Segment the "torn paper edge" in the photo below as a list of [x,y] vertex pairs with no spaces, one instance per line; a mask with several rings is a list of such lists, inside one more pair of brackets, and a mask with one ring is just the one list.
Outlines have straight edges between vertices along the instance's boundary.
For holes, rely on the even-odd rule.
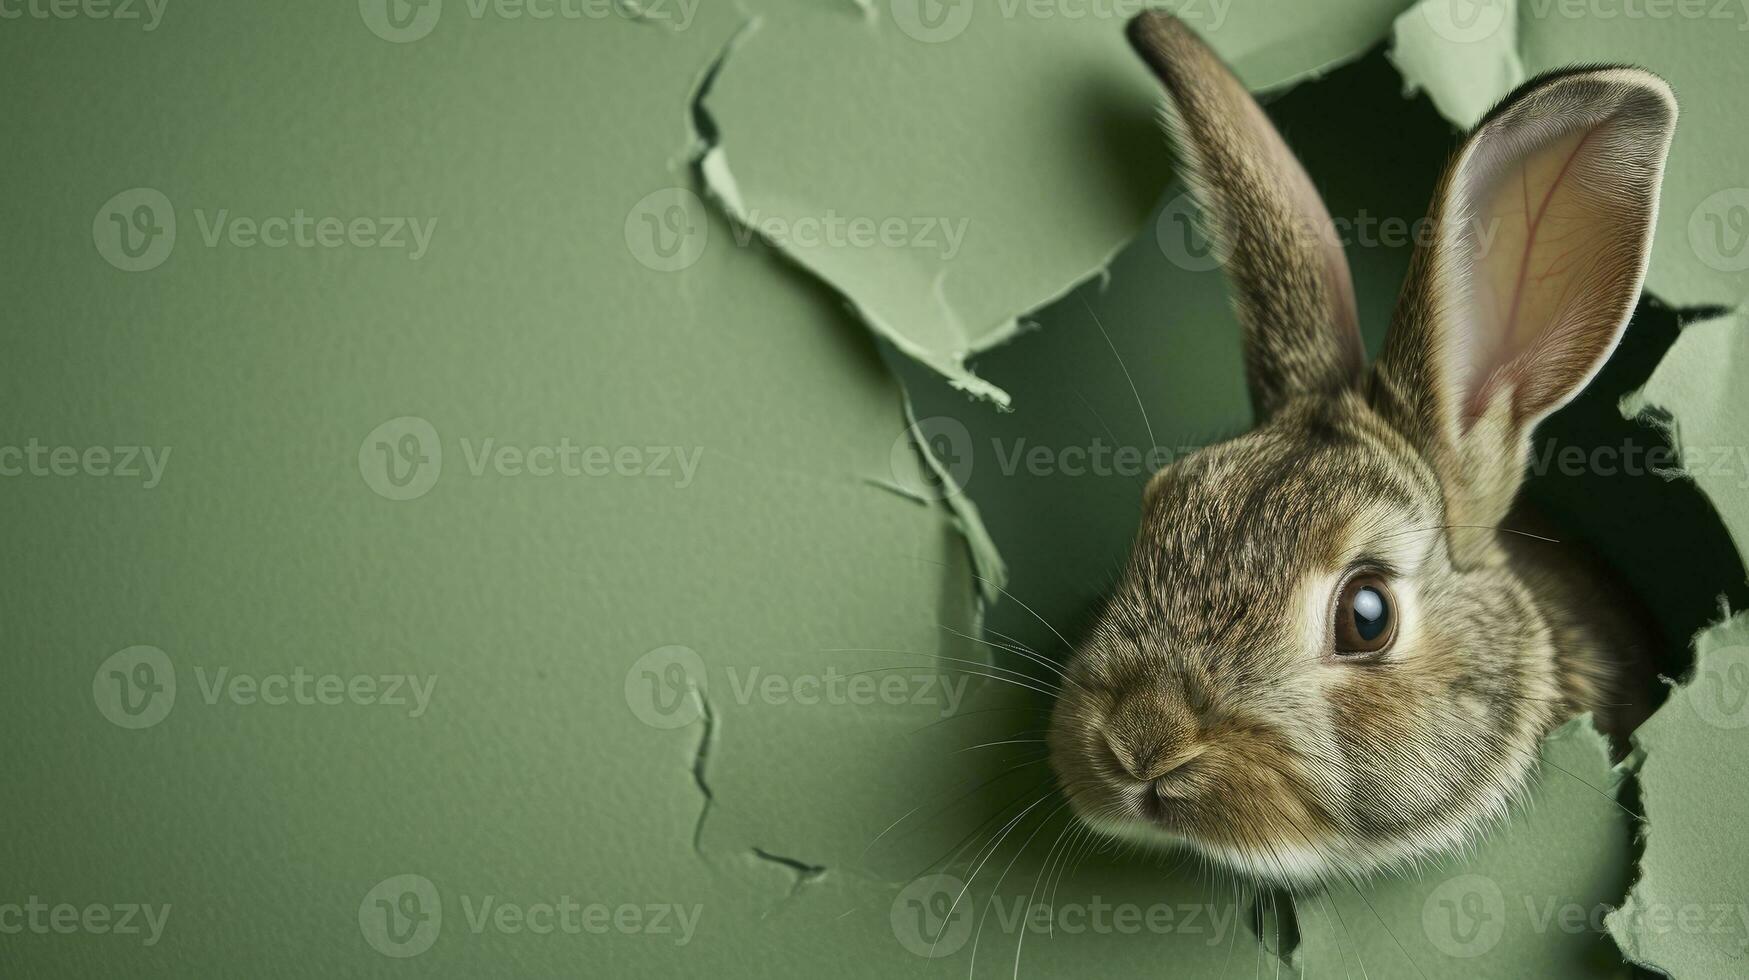
[[[1502,20],[1492,33],[1469,41],[1452,39],[1435,28],[1435,17],[1451,25],[1459,24],[1452,11],[1454,0],[1422,0],[1400,14],[1393,23],[1387,58],[1403,78],[1405,96],[1424,91],[1437,110],[1450,122],[1468,131],[1499,101],[1528,78],[1521,54],[1516,0],[1501,0]],[[1485,70],[1477,71],[1478,60]]]
[[[1680,696],[1701,672],[1702,639],[1715,631],[1727,629],[1749,614],[1734,614],[1722,604],[1720,620],[1699,630],[1690,641],[1696,655],[1687,677],[1677,681],[1664,680],[1674,688],[1665,702],[1630,738],[1633,751],[1616,767],[1641,784],[1641,807],[1647,812],[1637,828],[1633,883],[1619,905],[1604,918],[1607,931],[1627,961],[1646,969],[1668,974],[1668,966],[1656,963],[1641,942],[1641,933],[1630,924],[1637,919],[1633,913],[1645,906],[1641,889],[1647,875],[1646,859],[1652,832],[1651,812],[1657,805],[1639,775],[1654,757],[1654,749],[1641,738],[1653,720],[1687,700]],[[1651,378],[1639,389],[1625,394],[1617,404],[1624,418],[1642,422],[1663,433],[1681,461],[1682,457],[1681,419],[1671,407],[1654,401],[1647,392]],[[1741,317],[1735,310],[1684,325],[1683,331],[1725,321],[1742,329]],[[1668,479],[1692,479],[1685,469],[1658,474]],[[1719,506],[1697,482],[1697,486],[1715,508]]]
[[[718,130],[706,106],[712,87],[732,55],[758,30],[763,20],[754,15],[745,19],[696,78],[688,102],[688,124],[691,132],[690,149],[697,177],[705,186],[706,195],[729,220],[747,228],[745,203],[727,162]],[[993,604],[1007,580],[1006,566],[975,505],[962,493],[953,493],[944,498],[953,524],[964,541],[983,604]],[[861,320],[913,360],[930,363],[919,350],[908,350],[887,330],[840,292]],[[1008,395],[969,374],[966,381],[955,385],[965,391],[991,398],[1005,407]],[[924,463],[942,485],[953,486],[947,470],[928,448],[913,438],[912,442]],[[901,395],[901,408],[908,430],[913,431],[917,421],[911,399],[901,379],[893,377]],[[795,263],[814,279],[833,289],[834,285],[800,262]],[[878,481],[870,481],[889,490],[913,497],[897,486]],[[795,262],[795,256],[772,244],[773,251]]]
[[[977,348],[942,356],[913,341],[791,249],[769,239],[749,218],[749,212],[729,163],[720,133],[705,133],[695,121],[693,125],[698,168],[706,196],[731,223],[760,238],[777,253],[834,292],[868,328],[910,358],[938,372],[956,388],[974,396],[990,400],[1000,408],[1009,408],[1011,398],[1004,390],[972,372],[966,362]],[[712,86],[732,54],[758,30],[763,20],[757,16],[747,19],[718,54],[695,87],[690,102],[694,120],[712,120],[707,105]],[[1010,323],[993,332],[990,343],[1018,331],[1018,323]],[[951,321],[958,322],[956,313],[944,303],[943,311]],[[940,302],[943,276],[937,275],[935,295]]]

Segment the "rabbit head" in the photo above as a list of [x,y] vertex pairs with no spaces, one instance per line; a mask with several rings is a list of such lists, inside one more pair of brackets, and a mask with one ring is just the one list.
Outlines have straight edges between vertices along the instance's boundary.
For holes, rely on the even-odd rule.
[[1167,14],[1148,13],[1130,23],[1130,40],[1166,87],[1165,121],[1235,296],[1256,429],[1179,459],[1149,481],[1140,531],[1121,582],[1070,661],[1049,730],[1051,765],[1081,819],[1110,834],[1189,847],[1211,863],[1259,880],[1294,886],[1396,866],[1463,845],[1507,810],[1536,764],[1541,736],[1587,700],[1551,641],[1551,623],[1501,547],[1497,530],[1521,484],[1533,426],[1582,390],[1616,345],[1641,291],[1676,103],[1658,77],[1629,67],[1586,67],[1536,78],[1505,99],[1460,145],[1434,197],[1429,224],[1376,364],[1366,365],[1346,258],[1313,184],[1245,87],[1187,27]]

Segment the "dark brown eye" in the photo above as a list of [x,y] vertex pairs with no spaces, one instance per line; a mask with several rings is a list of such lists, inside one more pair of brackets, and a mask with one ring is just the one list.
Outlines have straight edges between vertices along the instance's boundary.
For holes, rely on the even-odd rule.
[[1383,577],[1375,574],[1360,574],[1348,580],[1337,597],[1334,612],[1334,646],[1338,654],[1361,654],[1381,651],[1390,645],[1396,632],[1396,617],[1393,596]]

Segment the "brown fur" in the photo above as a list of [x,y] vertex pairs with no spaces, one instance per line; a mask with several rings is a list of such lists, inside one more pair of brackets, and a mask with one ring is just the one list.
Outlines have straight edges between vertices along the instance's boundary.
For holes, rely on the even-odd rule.
[[[1655,77],[1622,69],[1596,69],[1540,80],[1504,102],[1460,151],[1435,203],[1434,218],[1503,200],[1507,178],[1526,185],[1519,256],[1485,256],[1461,235],[1446,236],[1417,256],[1380,362],[1363,374],[1346,265],[1320,233],[1330,222],[1305,176],[1241,85],[1181,22],[1158,12],[1133,21],[1129,36],[1168,89],[1168,118],[1234,284],[1258,428],[1178,461],[1150,481],[1137,543],[1120,585],[1071,662],[1050,729],[1052,765],[1081,818],[1110,834],[1186,844],[1209,861],[1255,878],[1294,885],[1411,863],[1470,842],[1522,792],[1546,731],[1580,711],[1595,711],[1617,733],[1635,720],[1621,681],[1638,635],[1588,567],[1504,531],[1535,422],[1576,393],[1613,348],[1638,293],[1674,105]],[[1335,652],[1330,630],[1335,591],[1357,570],[1382,574],[1394,590],[1398,635],[1387,649],[1363,656]],[[1542,276],[1516,291],[1499,332],[1469,291],[1513,279],[1510,258]],[[1551,254],[1538,226],[1543,213],[1602,239],[1578,258]],[[1574,268],[1585,295],[1535,291]],[[1604,173],[1588,153],[1599,146],[1622,174]],[[1529,191],[1541,179],[1549,188],[1539,212]]]

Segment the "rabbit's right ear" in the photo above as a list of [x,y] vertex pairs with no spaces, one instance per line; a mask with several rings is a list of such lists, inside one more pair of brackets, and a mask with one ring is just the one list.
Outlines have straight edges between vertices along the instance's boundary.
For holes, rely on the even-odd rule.
[[[1476,129],[1459,150],[1435,196],[1430,234],[1415,257],[1381,356],[1368,383],[1370,402],[1429,460],[1445,490],[1447,521],[1458,527],[1495,527],[1506,516],[1521,485],[1534,425],[1578,394],[1614,349],[1638,300],[1647,265],[1663,171],[1678,111],[1668,85],[1651,73],[1621,66],[1574,69],[1531,81],[1501,103]],[[1459,551],[1492,537],[1485,532],[1453,535]]]
[[1140,13],[1127,26],[1131,44],[1163,83],[1168,97],[1162,114],[1176,142],[1183,173],[1203,213],[1213,245],[1227,270],[1242,331],[1248,385],[1255,414],[1262,420],[1296,398],[1321,398],[1358,387],[1365,364],[1349,267],[1333,223],[1311,179],[1243,84],[1183,22],[1165,12]]

